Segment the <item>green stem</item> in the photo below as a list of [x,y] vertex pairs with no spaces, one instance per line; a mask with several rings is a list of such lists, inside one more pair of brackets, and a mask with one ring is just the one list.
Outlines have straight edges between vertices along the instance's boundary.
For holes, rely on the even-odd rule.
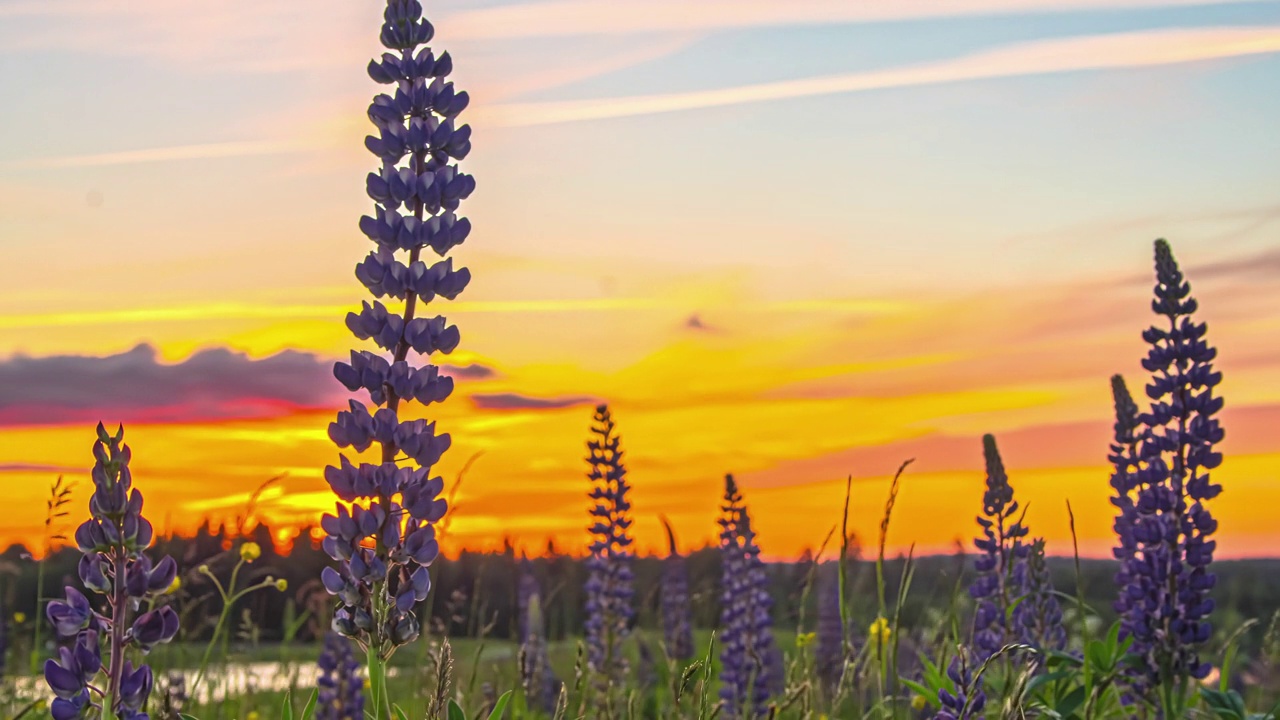
[[34,619],[34,637],[29,660],[31,675],[37,675],[40,671],[40,661],[42,646],[41,639],[44,616],[45,563],[50,549],[46,543],[45,554],[37,564],[36,612]]

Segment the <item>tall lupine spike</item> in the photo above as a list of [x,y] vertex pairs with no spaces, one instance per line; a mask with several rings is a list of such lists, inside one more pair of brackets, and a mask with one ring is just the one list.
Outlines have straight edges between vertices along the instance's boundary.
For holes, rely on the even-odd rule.
[[975,665],[981,665],[971,658],[965,647],[959,647],[956,655],[950,661],[946,675],[955,692],[944,687],[939,689],[938,696],[940,708],[935,716],[936,720],[975,720],[985,717],[982,713],[986,700],[981,676],[975,676]]
[[846,649],[845,633],[840,608],[839,567],[838,562],[825,564],[819,568],[816,584],[817,602],[817,616],[815,661],[817,673],[825,692],[830,696],[838,685],[844,670]]
[[[58,658],[46,661],[44,675],[55,696],[48,709],[54,720],[68,720],[101,715],[107,707],[118,720],[146,720],[144,709],[153,685],[152,670],[146,665],[134,666],[124,655],[129,649],[145,655],[153,646],[170,641],[179,630],[179,618],[169,605],[156,606],[156,600],[170,588],[176,577],[176,564],[169,556],[154,564],[144,552],[153,540],[152,526],[142,514],[143,496],[133,485],[129,465],[131,450],[123,444],[124,428],[111,435],[100,422],[93,450],[95,464],[91,472],[95,490],[89,502],[90,518],[79,526],[74,536],[81,554],[79,577],[87,588],[106,597],[106,613],[95,612],[88,598],[73,587],[66,587],[66,600],[49,602],[45,614],[61,640],[71,643],[59,649]],[[106,676],[105,689],[99,697],[91,696],[89,690],[100,671]],[[108,652],[105,663],[102,656],[103,644]],[[145,603],[149,610],[138,612]]]
[[[1140,425],[1136,430],[1140,467],[1133,467],[1132,489],[1137,494],[1132,524],[1133,554],[1128,563],[1128,583],[1124,590],[1124,632],[1133,638],[1132,651],[1142,657],[1145,676],[1133,685],[1138,694],[1149,694],[1156,685],[1181,686],[1188,676],[1201,679],[1210,671],[1210,665],[1199,658],[1196,647],[1209,638],[1215,576],[1208,571],[1217,543],[1209,538],[1218,526],[1205,504],[1221,492],[1221,486],[1212,483],[1208,472],[1220,465],[1223,456],[1214,448],[1224,436],[1216,416],[1224,400],[1213,393],[1222,376],[1212,368],[1217,351],[1205,342],[1206,325],[1190,319],[1198,305],[1165,240],[1155,241],[1156,281],[1152,309],[1166,321],[1166,327],[1152,326],[1142,334],[1150,349],[1142,364],[1153,376],[1145,390],[1152,403],[1138,418]],[[1161,694],[1166,700],[1177,693]]]
[[1053,587],[1046,560],[1044,538],[1038,538],[1031,543],[1029,555],[1026,560],[1025,593],[1021,601],[1014,610],[1013,616],[1017,637],[1021,642],[1042,650],[1062,650],[1066,647],[1067,634],[1062,611]]
[[629,489],[620,441],[611,413],[605,404],[595,409],[586,459],[590,467],[588,477],[593,486],[589,496],[592,501],[588,566],[589,576],[585,589],[587,593],[585,626],[589,668],[595,679],[598,711],[605,717],[612,716],[615,691],[624,684],[627,665],[621,645],[629,633],[629,625],[634,613],[631,539],[628,531],[632,523],[628,495]]
[[674,532],[667,518],[661,517],[669,542],[669,553],[663,562],[661,593],[661,612],[664,642],[667,654],[670,658],[680,661],[691,659],[694,652],[692,626],[692,609],[689,594],[687,560],[678,550]]
[[772,601],[767,591],[768,583],[748,511],[732,475],[726,475],[724,501],[722,507],[720,543],[722,553],[721,670],[721,695],[726,717],[734,720],[760,717],[766,714],[769,700],[779,689],[783,680],[782,669],[772,633]]
[[364,720],[364,692],[363,679],[360,672],[363,663],[355,656],[352,640],[332,632],[325,636],[322,652],[318,659],[319,673],[317,680],[317,700],[315,714],[315,720]]
[[973,630],[973,643],[978,662],[984,660],[1007,644],[1022,639],[1010,616],[1010,611],[1026,592],[1026,560],[1031,548],[1023,540],[1028,534],[1018,507],[993,435],[988,434],[983,437],[984,455],[986,466],[986,488],[983,498],[983,513],[975,518],[982,529],[982,536],[973,541],[979,553],[975,560],[976,576],[970,587],[970,594],[977,601]]
[[469,98],[446,80],[453,66],[447,53],[437,57],[424,45],[435,33],[417,0],[387,0],[380,40],[391,51],[369,64],[368,73],[375,82],[393,87],[375,97],[367,114],[377,131],[364,144],[379,160],[379,169],[366,177],[366,191],[375,204],[373,214],[360,219],[360,229],[376,247],[355,269],[356,276],[374,296],[396,302],[391,308],[376,300],[347,316],[347,326],[358,339],[370,339],[387,353],[352,351],[350,363],[336,363],[334,375],[350,392],[366,392],[374,410],[354,399],[329,427],[329,436],[339,447],[361,452],[377,445],[378,462],[357,464],[341,453],[338,466],[325,468],[325,477],[341,502],[335,515],[323,516],[324,548],[340,566],[323,571],[324,586],[343,602],[332,623],[336,631],[355,640],[379,663],[420,634],[415,608],[431,588],[428,568],[440,552],[434,528],[447,511],[442,479],[431,472],[452,439],[424,419],[408,419],[401,403],[415,401],[424,406],[447,399],[454,385],[428,358],[433,352],[450,353],[459,343],[459,332],[441,316],[425,317],[420,309],[439,296],[453,300],[470,281],[468,269],[454,269],[451,258],[427,265],[424,250],[443,256],[466,239],[471,224],[455,214],[461,201],[471,194],[475,182],[456,165],[470,151],[470,127],[455,124]]
[[1138,493],[1137,483],[1140,465],[1139,452],[1139,411],[1121,375],[1116,374],[1111,379],[1115,416],[1113,427],[1113,440],[1109,449],[1108,459],[1112,465],[1110,484],[1114,492],[1110,502],[1116,507],[1116,517],[1112,525],[1118,541],[1112,555],[1121,563],[1115,577],[1118,594],[1113,607],[1124,622],[1128,616],[1132,601],[1128,593],[1133,584],[1134,564],[1138,546],[1134,533],[1137,510],[1136,501]]
[[528,632],[522,637],[519,658],[519,672],[527,706],[532,709],[548,714],[554,713],[561,685],[550,664],[545,633],[545,621],[542,612],[540,594],[535,585],[525,607],[526,616],[521,622]]

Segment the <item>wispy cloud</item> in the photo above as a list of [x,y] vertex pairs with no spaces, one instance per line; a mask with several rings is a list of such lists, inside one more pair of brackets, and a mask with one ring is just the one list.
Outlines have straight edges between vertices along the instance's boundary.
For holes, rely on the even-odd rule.
[[669,31],[709,31],[767,26],[865,23],[982,15],[1016,15],[1231,4],[1237,0],[947,0],[896,0],[892,2],[852,2],[848,0],[698,0],[555,0],[504,5],[446,14],[441,22],[452,38],[497,39],[585,35],[615,35]]
[[486,120],[497,125],[519,127],[663,113],[823,95],[1008,77],[1090,70],[1147,67],[1280,52],[1280,26],[1139,31],[1019,43],[946,60],[884,70],[815,77],[702,91],[586,100],[509,104],[484,108]]
[[484,410],[536,410],[559,409],[592,404],[598,401],[592,397],[579,396],[548,398],[533,397],[514,393],[497,393],[495,394],[475,394],[469,397],[476,408]]
[[11,169],[57,169],[114,166],[161,162],[275,155],[302,152],[309,148],[305,145],[272,141],[243,141],[235,142],[207,143],[89,154],[33,158],[8,162],[1,166]]

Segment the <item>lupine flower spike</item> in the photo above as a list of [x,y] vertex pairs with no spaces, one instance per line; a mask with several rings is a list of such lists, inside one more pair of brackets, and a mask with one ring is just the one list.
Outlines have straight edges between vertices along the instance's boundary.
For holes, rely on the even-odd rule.
[[1023,643],[1042,650],[1062,650],[1066,647],[1067,634],[1062,611],[1053,587],[1046,560],[1044,539],[1038,538],[1032,542],[1026,564],[1026,593],[1014,610],[1013,617],[1018,639]]
[[944,687],[939,689],[938,696],[940,708],[935,716],[935,720],[969,720],[983,717],[982,713],[986,700],[982,687],[981,676],[975,677],[974,661],[962,646],[948,666],[947,677],[954,688],[953,692]]
[[540,593],[536,587],[525,605],[526,616],[523,621],[526,631],[522,639],[518,658],[521,682],[527,706],[547,714],[553,713],[559,696],[561,684],[550,665],[545,634],[545,622],[542,614]]
[[826,564],[819,568],[816,584],[817,602],[817,618],[815,663],[818,677],[829,696],[838,685],[844,670],[846,643],[840,608],[840,591],[838,577],[838,562]]
[[631,524],[631,506],[627,496],[629,489],[620,441],[615,424],[606,404],[595,409],[588,448],[588,477],[593,486],[589,496],[594,503],[590,510],[592,524],[589,529],[592,539],[589,547],[586,613],[586,640],[589,668],[596,680],[598,711],[607,716],[611,713],[613,689],[623,685],[627,665],[621,646],[628,633],[633,613],[632,551],[629,531]]
[[970,594],[977,602],[974,620],[973,643],[978,663],[985,660],[1006,645],[1022,639],[1010,616],[1010,611],[1026,591],[1026,560],[1031,548],[1023,540],[1028,534],[1021,515],[993,436],[989,434],[983,436],[984,454],[987,474],[982,513],[976,518],[984,534],[973,542],[980,552],[975,561],[976,576],[970,587]]
[[[427,360],[433,352],[450,353],[459,343],[459,331],[441,316],[426,317],[421,308],[438,297],[453,300],[471,279],[467,269],[454,269],[450,258],[427,265],[425,250],[443,257],[468,236],[470,224],[455,214],[461,201],[471,194],[475,182],[455,165],[470,151],[470,127],[457,125],[456,118],[469,102],[447,79],[453,64],[447,52],[437,56],[425,45],[435,33],[417,0],[388,0],[380,40],[389,51],[368,65],[368,75],[389,90],[375,97],[367,113],[377,132],[364,141],[381,165],[366,178],[366,191],[375,204],[373,215],[362,217],[358,226],[376,248],[355,268],[355,275],[374,297],[396,301],[390,308],[380,300],[364,303],[361,312],[347,315],[347,326],[360,340],[371,340],[382,352],[352,351],[349,363],[335,364],[334,375],[350,392],[365,392],[374,410],[355,398],[329,427],[329,435],[338,447],[361,453],[377,445],[377,461],[358,464],[343,453],[338,466],[326,468],[325,477],[340,501],[336,513],[322,518],[325,550],[340,566],[323,571],[324,586],[342,602],[332,624],[338,633],[357,640],[370,656],[370,668],[419,635],[420,625],[413,608],[427,596],[430,585],[428,567],[438,555],[435,525],[443,518],[448,504],[440,496],[444,481],[431,471],[450,444],[450,438],[425,419],[407,419],[404,404],[414,401],[424,406],[447,399],[454,383]],[[371,677],[376,690],[381,678]]]
[[352,641],[335,633],[329,633],[325,638],[322,652],[318,660],[320,672],[317,682],[317,701],[315,715],[315,720],[364,720],[364,695],[363,678],[360,672],[362,664],[354,654]]
[[663,562],[661,593],[661,613],[663,629],[663,637],[667,655],[674,660],[683,661],[693,657],[692,610],[689,594],[687,560],[678,550],[673,530],[668,520],[664,516],[662,520],[669,542],[669,554]]
[[[1205,342],[1206,324],[1191,321],[1197,305],[1166,241],[1155,241],[1156,286],[1152,309],[1163,321],[1142,333],[1150,348],[1142,367],[1153,375],[1145,390],[1152,404],[1139,418],[1138,468],[1126,463],[1133,473],[1131,488],[1136,497],[1132,521],[1126,527],[1133,537],[1121,539],[1122,552],[1131,544],[1134,554],[1127,560],[1127,586],[1123,589],[1124,633],[1133,638],[1132,652],[1142,656],[1146,676],[1134,685],[1139,694],[1158,686],[1185,688],[1188,678],[1205,678],[1211,667],[1200,659],[1196,648],[1210,637],[1209,616],[1215,606],[1210,594],[1216,578],[1208,571],[1217,542],[1209,539],[1218,526],[1206,506],[1223,488],[1211,482],[1209,472],[1220,465],[1223,456],[1214,449],[1224,436],[1216,416],[1224,402],[1213,394],[1222,377],[1212,366],[1217,351]],[[1164,693],[1165,702],[1181,702],[1181,693]],[[1162,708],[1168,717],[1181,712],[1180,706]]]
[[[80,525],[74,536],[82,556],[79,563],[79,577],[88,590],[106,597],[106,614],[95,611],[86,595],[68,586],[65,601],[53,601],[45,608],[48,619],[60,639],[71,643],[59,649],[58,658],[47,660],[43,674],[56,697],[48,708],[54,720],[96,717],[107,707],[118,720],[147,720],[145,706],[154,682],[150,668],[125,659],[126,650],[133,649],[145,655],[153,646],[170,641],[179,629],[179,616],[168,606],[153,607],[153,603],[174,583],[176,564],[169,556],[154,564],[143,551],[153,542],[153,525],[142,516],[143,496],[132,484],[129,447],[122,444],[124,431],[121,426],[113,436],[99,423],[93,453],[96,461],[91,473],[95,489],[89,504],[90,518]],[[105,689],[94,684],[100,671],[105,674]],[[105,663],[101,654],[104,643],[108,654]],[[153,608],[139,614],[142,604]],[[89,694],[92,688],[104,704]]]
[[1108,456],[1113,468],[1110,483],[1115,493],[1110,501],[1118,510],[1113,526],[1118,541],[1112,555],[1121,563],[1115,577],[1116,586],[1120,590],[1113,607],[1122,619],[1127,618],[1132,603],[1127,590],[1134,588],[1133,579],[1134,563],[1138,545],[1133,531],[1137,513],[1137,484],[1140,461],[1138,454],[1139,442],[1139,411],[1121,375],[1114,375],[1111,380],[1115,412],[1115,422],[1113,426],[1113,439]]
[[732,475],[726,475],[724,502],[719,520],[722,557],[721,668],[721,696],[727,718],[733,719],[762,717],[766,712],[769,700],[784,679],[772,633],[772,602],[767,590],[767,579],[748,511]]

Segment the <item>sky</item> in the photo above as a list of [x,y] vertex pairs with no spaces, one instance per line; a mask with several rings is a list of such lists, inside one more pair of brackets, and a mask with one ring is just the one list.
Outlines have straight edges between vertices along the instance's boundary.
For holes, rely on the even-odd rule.
[[[818,546],[840,519],[847,478],[851,478],[850,527],[873,546],[892,474],[909,458],[888,538],[889,552],[946,552],[975,536],[983,479],[981,434],[995,433],[1030,525],[1055,554],[1071,554],[1070,503],[1082,554],[1105,557],[1111,544],[1107,452],[1111,429],[1110,375],[1121,372],[1140,395],[1155,237],[1168,237],[1197,297],[1224,375],[1222,495],[1213,502],[1221,556],[1271,556],[1280,540],[1273,509],[1280,503],[1280,75],[1280,1],[1170,0],[789,0],[445,0],[425,4],[470,103],[474,150],[464,163],[479,187],[463,207],[475,230],[454,255],[474,276],[459,300],[432,306],[462,329],[461,347],[441,361],[458,389],[428,414],[454,441],[438,468],[454,498],[444,550],[501,546],[581,552],[586,543],[585,439],[595,403],[611,404],[627,455],[639,549],[662,552],[661,515],[671,520],[683,549],[710,543],[725,472],[739,479],[767,557],[784,558]],[[338,458],[326,428],[347,397],[330,370],[355,347],[342,318],[368,296],[352,272],[370,248],[356,221],[372,207],[362,188],[376,161],[362,147],[381,6],[372,0],[243,0],[0,0],[0,478],[8,505],[0,540],[39,546],[50,483],[60,475],[77,483],[71,522],[86,515],[94,423],[126,423],[136,480],[161,531],[190,531],[203,517],[232,521],[266,480],[254,514],[287,538],[334,505],[322,469]]]

